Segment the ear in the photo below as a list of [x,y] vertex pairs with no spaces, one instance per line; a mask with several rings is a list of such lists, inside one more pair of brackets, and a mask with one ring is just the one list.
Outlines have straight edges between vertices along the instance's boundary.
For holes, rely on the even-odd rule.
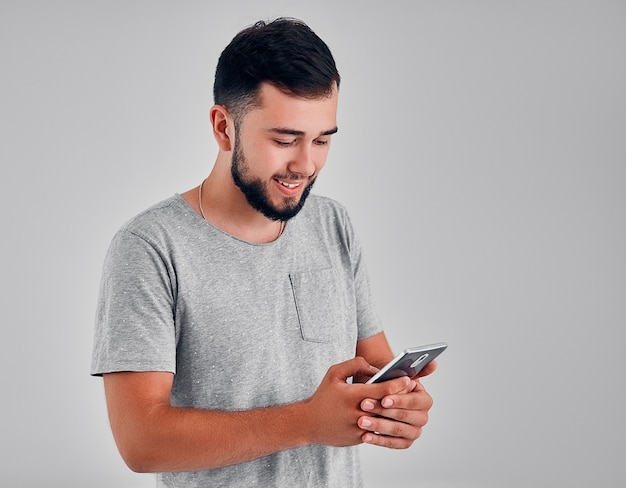
[[214,105],[210,110],[209,116],[215,139],[219,147],[223,151],[232,151],[234,144],[235,130],[233,120],[227,109],[223,106],[219,105]]

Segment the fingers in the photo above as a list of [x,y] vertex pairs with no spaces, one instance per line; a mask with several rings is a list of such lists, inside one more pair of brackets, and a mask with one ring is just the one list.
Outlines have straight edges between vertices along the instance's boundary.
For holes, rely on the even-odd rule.
[[437,368],[437,363],[434,359],[422,369],[417,375],[417,377],[423,377],[432,374]]
[[347,383],[347,379],[356,374],[372,374],[371,367],[363,358],[358,357],[330,367],[315,393],[304,402],[311,435],[311,442],[337,446],[355,445],[362,442],[361,438],[363,431],[357,426],[358,420],[361,415],[360,402],[370,393],[374,393],[374,390],[365,390],[365,385],[352,385]]
[[408,424],[387,419],[380,417],[375,418],[371,417],[361,417],[358,422],[359,427],[367,432],[362,435],[361,440],[365,443],[396,449],[405,449],[411,446],[416,439],[420,437],[423,426]]
[[[425,390],[418,378],[406,380],[406,384],[400,389],[396,391],[398,385],[393,385],[386,394],[380,395],[371,395],[369,399],[376,398],[380,399],[380,405],[385,408],[389,408],[393,406],[397,408],[415,409],[428,408],[432,407],[432,399]],[[423,392],[421,395],[406,395],[406,393],[418,393]],[[427,407],[421,404],[426,401]],[[390,381],[384,383],[392,383]]]
[[407,376],[401,377],[379,383],[363,385],[365,395],[370,398],[381,399],[390,395],[399,395],[413,391],[415,381]]
[[[380,383],[347,385],[347,379],[351,377],[371,375],[377,370],[361,357],[357,357],[335,365],[328,369],[326,376],[309,402],[312,407],[313,417],[319,416],[319,426],[316,430],[321,436],[318,442],[334,445],[352,445],[361,442],[392,448],[401,449],[407,448],[421,435],[422,429],[428,420],[428,410],[432,404],[432,400],[417,378],[402,377]],[[332,403],[333,409],[327,408]]]
[[359,417],[358,426],[367,431],[362,437],[363,442],[391,448],[403,449],[408,447],[421,435],[422,429],[428,421],[428,412],[433,403],[432,399],[417,380],[410,381],[411,390],[409,393],[393,394],[385,396],[380,400],[366,399],[361,402],[361,409],[366,415]]

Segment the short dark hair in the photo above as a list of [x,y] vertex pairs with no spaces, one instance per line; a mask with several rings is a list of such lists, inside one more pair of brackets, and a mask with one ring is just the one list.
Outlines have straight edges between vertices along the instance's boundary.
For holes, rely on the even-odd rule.
[[279,18],[270,22],[260,21],[239,32],[222,52],[217,65],[213,90],[215,104],[225,106],[237,120],[258,103],[258,95],[261,83],[267,82],[286,92],[305,98],[320,98],[331,94],[335,85],[339,88],[340,78],[333,57],[327,45],[301,20],[290,18]]

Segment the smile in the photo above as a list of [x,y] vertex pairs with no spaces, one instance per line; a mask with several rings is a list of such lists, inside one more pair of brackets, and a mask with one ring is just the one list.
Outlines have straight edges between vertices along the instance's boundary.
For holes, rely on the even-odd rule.
[[291,189],[294,189],[300,186],[302,184],[298,183],[288,183],[284,181],[278,180],[276,180],[278,183],[284,187]]

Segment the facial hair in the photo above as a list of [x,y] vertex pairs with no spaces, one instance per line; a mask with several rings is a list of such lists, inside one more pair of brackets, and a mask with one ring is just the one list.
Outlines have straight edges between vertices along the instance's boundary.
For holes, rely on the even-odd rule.
[[277,208],[270,200],[266,182],[264,182],[259,179],[246,179],[249,172],[249,167],[238,140],[236,140],[233,152],[231,167],[231,173],[235,184],[242,192],[251,206],[268,218],[275,221],[286,221],[297,215],[303,207],[316,179],[314,177],[304,189],[299,199],[292,197],[285,199],[285,204],[283,208]]

